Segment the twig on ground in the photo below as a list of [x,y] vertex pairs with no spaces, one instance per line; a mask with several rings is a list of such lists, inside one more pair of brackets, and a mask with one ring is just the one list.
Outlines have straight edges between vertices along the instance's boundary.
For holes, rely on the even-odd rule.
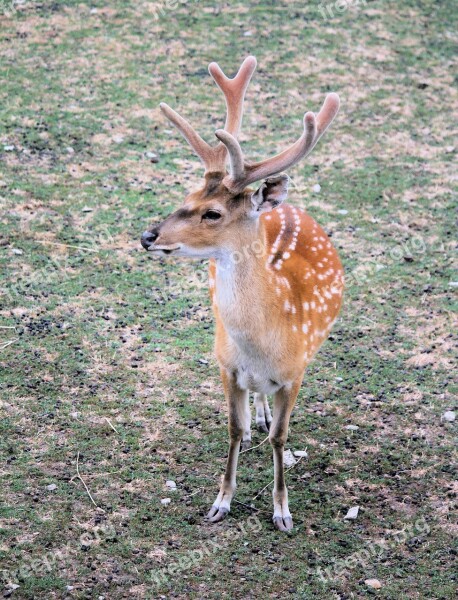
[[77,454],[76,465],[77,475],[73,478],[78,478],[82,483],[90,499],[96,508],[97,508],[103,512],[105,512],[105,510],[99,507],[92,496],[89,489],[86,484],[80,473],[79,468],[79,458],[80,454],[78,450]]
[[0,350],[2,350],[6,348],[12,344],[19,340],[19,338],[15,338],[15,339],[9,341],[0,346]]
[[247,504],[241,502],[234,499],[231,501],[242,506],[250,510],[267,514],[271,514],[270,512],[262,509],[256,508]]
[[[272,480],[265,486],[261,490],[256,496],[252,498],[252,501],[256,500],[264,491],[266,489],[273,483],[274,483],[275,480]],[[301,461],[303,457],[300,457],[294,465],[293,465],[289,468],[285,470],[285,473],[289,472],[291,470],[297,466]]]
[[188,495],[182,497],[181,500],[185,500],[194,496],[201,492],[203,488],[198,488],[196,491]]
[[98,252],[98,250],[93,248],[81,246],[72,245],[68,244],[60,243],[44,240],[35,240],[36,242],[37,243],[45,245],[47,244],[64,247],[77,249],[79,250],[83,250],[91,252]]
[[118,435],[119,433],[115,427],[113,425],[110,420],[106,417],[103,418],[107,421],[107,422],[113,431],[115,431]]
[[242,454],[249,451],[253,450],[259,447],[265,443],[269,438],[269,436],[267,436],[262,442],[255,446],[253,446],[244,450],[243,450],[239,453]]

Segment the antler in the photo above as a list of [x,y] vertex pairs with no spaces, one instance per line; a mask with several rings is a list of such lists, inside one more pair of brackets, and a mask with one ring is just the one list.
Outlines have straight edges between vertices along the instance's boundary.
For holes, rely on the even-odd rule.
[[[225,129],[220,131],[225,131],[235,140],[240,130],[243,114],[243,105],[245,93],[256,66],[256,58],[250,55],[243,62],[236,76],[232,79],[227,78],[216,62],[209,65],[209,71],[215,81],[222,91],[225,97],[227,110]],[[160,108],[165,115],[177,128],[204,163],[206,172],[225,172],[226,167],[227,151],[226,146],[220,142],[214,148],[205,142],[189,123],[165,103],[161,103]]]
[[231,192],[238,193],[251,183],[271,176],[287,169],[309,154],[335,117],[339,109],[340,104],[339,95],[332,93],[327,96],[321,109],[316,118],[313,112],[307,112],[304,117],[304,131],[300,138],[290,147],[277,155],[257,163],[251,164],[244,160],[242,149],[237,139],[226,130],[217,130],[215,134],[228,150],[230,161],[230,174],[224,178],[223,183]]

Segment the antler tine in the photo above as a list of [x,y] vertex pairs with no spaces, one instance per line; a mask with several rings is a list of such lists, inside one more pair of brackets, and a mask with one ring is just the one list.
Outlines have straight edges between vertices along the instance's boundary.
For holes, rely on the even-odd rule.
[[[230,175],[225,178],[224,181],[225,185],[230,189],[237,187],[237,182],[241,182],[244,181],[246,175],[245,168],[245,163],[242,150],[240,145],[236,138],[227,131],[220,129],[215,132],[216,137],[222,142],[227,149],[229,155],[230,165]],[[231,184],[227,185],[228,181]]]
[[[209,71],[215,81],[222,91],[225,97],[227,110],[225,129],[234,135],[238,135],[243,115],[243,103],[246,90],[257,64],[255,57],[249,56],[243,62],[236,76],[232,79],[227,78],[216,62],[209,65]],[[194,129],[187,120],[182,117],[165,103],[161,103],[160,107],[165,116],[173,123],[204,163],[206,172],[216,171],[225,171],[225,167],[227,151],[225,146],[220,143],[215,147],[211,147]]]
[[302,135],[292,146],[275,156],[254,164],[250,164],[244,161],[241,147],[237,140],[226,132],[219,130],[216,135],[226,146],[228,150],[231,164],[231,173],[224,179],[224,183],[231,191],[240,192],[248,185],[254,182],[271,176],[287,169],[309,154],[325,131],[329,126],[339,110],[340,102],[338,95],[333,93],[327,96],[323,105],[317,116],[310,112],[306,113],[304,117],[304,130]]
[[209,65],[209,72],[225,96],[227,111],[226,121],[224,129],[232,135],[237,137],[242,122],[244,97],[249,83],[257,65],[256,57],[252,56],[248,56],[243,62],[237,74],[233,79],[229,79],[223,72],[217,63],[213,62]]
[[219,167],[219,161],[216,159],[214,149],[206,142],[202,138],[194,129],[187,120],[182,117],[175,111],[165,103],[161,103],[160,108],[169,121],[177,128],[203,162],[208,172]]

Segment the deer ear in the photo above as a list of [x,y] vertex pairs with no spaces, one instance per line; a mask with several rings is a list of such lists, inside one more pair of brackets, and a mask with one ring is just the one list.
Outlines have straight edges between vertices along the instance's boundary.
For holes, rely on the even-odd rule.
[[264,212],[268,212],[278,206],[287,198],[288,192],[289,177],[285,173],[277,176],[266,179],[257,191],[252,194],[251,201],[254,213],[258,215]]

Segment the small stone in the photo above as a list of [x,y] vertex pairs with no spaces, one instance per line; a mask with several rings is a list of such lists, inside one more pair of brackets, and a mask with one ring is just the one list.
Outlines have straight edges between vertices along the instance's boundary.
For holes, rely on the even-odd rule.
[[357,518],[359,511],[359,506],[355,506],[350,508],[344,518],[345,519],[350,520],[354,520]]
[[13,248],[12,251],[13,254],[18,255],[22,255],[23,253],[24,252],[20,249]]
[[73,148],[69,146],[70,147],[66,147],[66,152],[69,154],[74,154],[74,150]]
[[455,421],[456,415],[454,411],[446,411],[442,416],[442,418],[444,421],[451,422]]
[[287,468],[291,467],[297,463],[295,462],[297,462],[292,453],[291,450],[287,449],[289,450],[285,450],[283,456],[283,460],[284,466],[288,467]]
[[345,426],[345,428],[346,430],[355,431],[359,429],[359,426],[350,424],[350,425]]
[[98,9],[96,8],[91,8],[90,13],[91,14],[96,14],[98,13]]
[[375,579],[366,579],[364,582],[367,586],[372,588],[375,589],[380,589],[382,586],[379,580]]
[[165,506],[169,505],[171,502],[171,498],[164,498],[162,499],[161,500],[161,504]]
[[458,287],[458,281],[451,281],[450,283],[449,281],[449,286],[452,287]]
[[294,451],[294,456],[298,458],[304,458],[308,456],[308,454],[306,450],[301,450],[297,451]]
[[161,348],[159,347],[157,347],[153,350],[156,352],[161,352]]
[[446,149],[446,153],[454,153],[455,149],[455,147],[453,146],[447,146]]
[[205,359],[202,358],[198,359],[198,361],[199,363],[204,365],[208,365],[210,363]]
[[93,210],[93,208],[86,206],[82,208],[81,211],[85,213],[92,212]]
[[4,150],[7,152],[13,151],[15,148],[15,146],[13,145],[4,145]]
[[343,380],[343,378],[338,376],[339,377],[335,377],[335,381],[338,382],[342,382]]
[[344,209],[340,209],[336,212],[338,212],[338,214],[342,215],[346,215],[348,214],[348,210]]
[[159,158],[158,155],[153,152],[148,151],[145,155],[152,163],[157,163],[159,162]]
[[68,585],[66,587],[67,592],[68,591],[72,591],[74,588],[74,586]]
[[47,486],[47,490],[49,491],[53,491],[57,489],[57,485],[55,484],[51,484]]
[[119,134],[112,136],[113,141],[118,144],[122,143],[124,140],[124,136],[120,134]]
[[166,482],[166,486],[169,490],[174,491],[176,491],[177,487],[175,482],[172,480],[167,480]]
[[252,31],[248,30],[243,33],[244,37],[251,37],[253,35]]
[[320,184],[315,184],[312,189],[314,193],[320,193],[321,189],[321,188]]

